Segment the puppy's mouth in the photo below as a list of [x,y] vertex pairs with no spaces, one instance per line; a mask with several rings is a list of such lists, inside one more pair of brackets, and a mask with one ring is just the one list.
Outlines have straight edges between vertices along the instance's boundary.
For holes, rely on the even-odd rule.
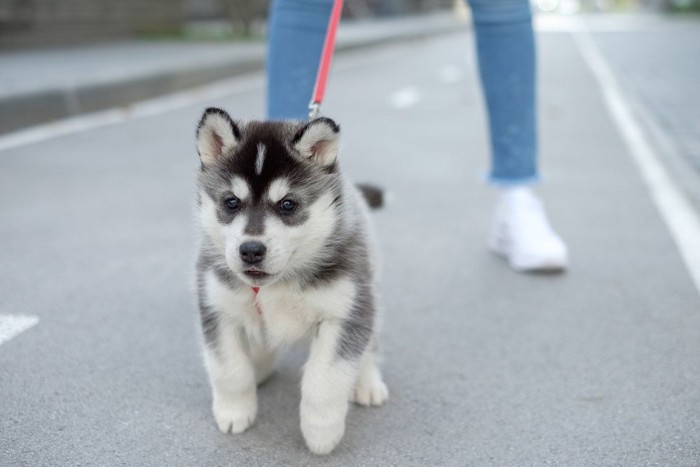
[[243,271],[244,274],[249,278],[254,280],[258,280],[265,279],[271,276],[271,275],[261,270],[255,268],[251,268]]
[[261,286],[266,285],[273,281],[276,274],[267,272],[263,270],[254,267],[245,268],[240,274],[242,280],[251,286]]

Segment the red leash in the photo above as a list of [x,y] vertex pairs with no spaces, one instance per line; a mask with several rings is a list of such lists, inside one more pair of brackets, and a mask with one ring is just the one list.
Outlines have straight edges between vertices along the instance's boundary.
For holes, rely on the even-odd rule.
[[337,28],[341,17],[343,5],[343,0],[335,0],[329,21],[327,32],[322,53],[315,84],[312,99],[309,105],[309,118],[312,119],[316,117],[319,112],[321,103],[324,97],[334,51]]

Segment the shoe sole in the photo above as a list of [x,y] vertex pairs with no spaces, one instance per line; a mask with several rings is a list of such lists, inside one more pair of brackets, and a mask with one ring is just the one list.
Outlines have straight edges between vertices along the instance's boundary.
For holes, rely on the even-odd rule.
[[547,258],[537,257],[529,257],[525,256],[516,258],[512,258],[511,253],[507,246],[495,239],[491,239],[488,243],[488,248],[493,252],[507,260],[511,268],[518,272],[560,272],[566,270],[568,262],[566,255],[559,257],[551,257]]

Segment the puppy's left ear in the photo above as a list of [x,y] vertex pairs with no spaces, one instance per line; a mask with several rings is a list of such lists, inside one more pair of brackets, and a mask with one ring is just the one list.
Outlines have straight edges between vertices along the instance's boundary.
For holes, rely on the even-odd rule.
[[321,117],[309,122],[296,133],[292,141],[292,146],[303,158],[319,164],[323,166],[330,166],[336,161],[338,153],[340,128],[331,118]]
[[212,107],[206,109],[199,123],[196,135],[198,152],[203,166],[209,166],[222,158],[238,145],[240,138],[240,131],[238,127],[231,117],[222,109]]

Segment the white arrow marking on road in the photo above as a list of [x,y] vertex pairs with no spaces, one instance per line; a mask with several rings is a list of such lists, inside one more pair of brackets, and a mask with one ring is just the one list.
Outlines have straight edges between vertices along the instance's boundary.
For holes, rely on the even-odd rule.
[[413,106],[421,100],[421,94],[417,88],[413,87],[407,87],[399,90],[395,92],[391,95],[391,103],[394,107],[402,109],[407,108]]
[[621,89],[613,72],[586,32],[574,32],[573,37],[578,48],[597,80],[610,113],[630,151],[629,151],[650,191],[653,199],[675,242],[699,293],[700,291],[700,221],[689,201],[676,186],[634,116],[623,96]]
[[449,65],[442,67],[439,73],[439,77],[442,82],[448,84],[453,84],[458,82],[462,80],[464,75],[460,69],[460,68],[454,65]]
[[32,327],[38,323],[39,318],[35,316],[23,315],[0,315],[0,345],[6,342]]

